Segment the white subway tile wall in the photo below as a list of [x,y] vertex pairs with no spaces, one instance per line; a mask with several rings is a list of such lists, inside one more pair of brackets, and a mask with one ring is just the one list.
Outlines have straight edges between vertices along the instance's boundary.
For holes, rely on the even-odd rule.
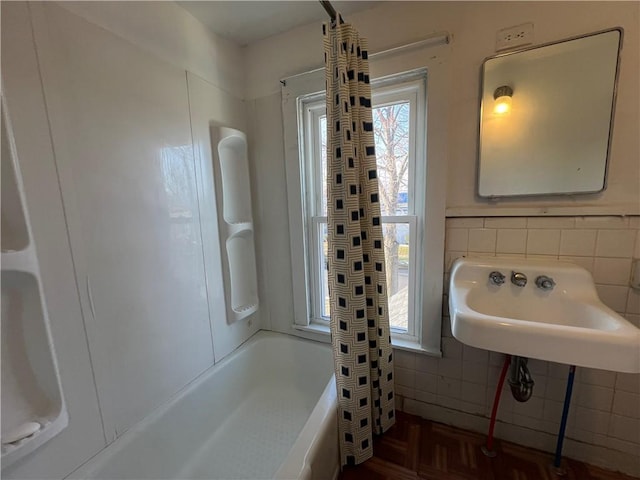
[[594,253],[596,242],[597,230],[581,229],[575,229],[571,230],[561,230],[560,255],[577,256],[592,257]]
[[[499,252],[507,254],[523,254],[526,252],[527,236],[527,229],[516,229],[512,228],[506,229],[497,229],[497,235],[496,252]],[[462,230],[460,229],[453,229],[452,232],[455,230]]]
[[[553,258],[578,264],[592,273],[600,297],[604,303],[636,325],[640,326],[640,292],[629,287],[633,258],[640,258],[640,217],[524,217],[448,218],[446,225],[444,280],[447,284],[452,261],[463,256],[481,256]],[[476,349],[462,344],[452,337],[448,313],[448,287],[443,297],[443,358],[439,359],[420,354],[396,351],[396,376],[403,405],[408,405],[417,413],[423,412],[426,416],[462,426],[485,425],[490,414],[504,355]],[[573,454],[588,455],[595,445],[633,456],[640,452],[640,376],[578,367],[566,438],[575,440],[570,449]],[[498,416],[498,435],[512,427],[514,432],[523,430],[538,447],[552,450],[559,425],[565,393],[568,366],[537,360],[530,360],[529,367],[536,383],[532,399],[525,403],[515,402],[505,385]],[[636,475],[640,475],[640,464],[631,468]]]
[[614,285],[624,285],[628,283],[630,279],[631,263],[631,258],[608,258],[596,257],[593,275],[595,282],[599,284]]
[[637,232],[633,230],[598,230],[596,249],[595,255],[601,257],[630,257],[634,250],[634,245]]
[[481,229],[470,229],[469,232],[468,251],[482,253],[495,253],[496,249],[496,229],[489,229],[483,228]]
[[526,251],[527,255],[531,254],[544,255],[558,255],[559,253],[561,231],[556,229],[528,229]]

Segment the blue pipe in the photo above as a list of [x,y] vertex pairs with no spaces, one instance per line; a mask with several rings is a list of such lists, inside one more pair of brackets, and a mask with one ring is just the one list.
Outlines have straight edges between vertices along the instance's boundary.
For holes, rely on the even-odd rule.
[[570,404],[576,367],[573,364],[570,368],[568,377],[563,409],[561,422],[557,442],[554,464],[554,468],[560,469],[561,465],[563,443],[564,439]]

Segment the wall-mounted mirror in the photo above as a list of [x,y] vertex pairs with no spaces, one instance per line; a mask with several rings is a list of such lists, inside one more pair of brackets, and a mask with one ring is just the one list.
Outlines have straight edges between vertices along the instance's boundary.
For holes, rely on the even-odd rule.
[[602,191],[606,186],[606,173],[610,142],[622,29],[614,29],[489,58],[483,63],[479,153],[478,194],[482,197],[592,193]]

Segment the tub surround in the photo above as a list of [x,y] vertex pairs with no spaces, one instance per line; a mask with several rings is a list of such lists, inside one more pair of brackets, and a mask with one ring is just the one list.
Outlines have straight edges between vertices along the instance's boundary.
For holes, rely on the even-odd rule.
[[215,222],[211,167],[209,126],[212,121],[245,130],[244,106],[238,93],[239,47],[217,38],[183,9],[172,3],[130,4],[126,9],[104,2],[87,3],[2,3],[2,55],[3,91],[12,121],[38,253],[64,395],[69,413],[69,426],[57,436],[14,465],[3,465],[3,478],[63,478],[164,403],[215,362],[231,352],[260,328],[259,317],[234,329],[227,325],[219,287],[221,279]]
[[61,385],[50,329],[49,317],[43,290],[39,264],[33,239],[31,224],[26,205],[18,158],[16,158],[14,137],[8,118],[6,106],[3,100],[1,112],[2,129],[1,133],[2,161],[2,250],[1,256],[2,310],[2,435],[2,465],[8,465],[25,456],[57,435],[68,425],[68,416]]

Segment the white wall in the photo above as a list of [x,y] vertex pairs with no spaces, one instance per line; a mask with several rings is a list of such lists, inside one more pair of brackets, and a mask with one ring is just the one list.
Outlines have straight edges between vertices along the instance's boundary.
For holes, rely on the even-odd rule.
[[58,2],[60,6],[153,54],[166,62],[198,75],[234,97],[242,98],[244,91],[244,69],[239,59],[242,54],[242,49],[234,43],[217,36],[190,14],[172,1],[129,1],[125,2],[97,1],[85,2]]
[[239,48],[214,36],[187,12],[172,3],[65,3],[2,3],[2,60],[3,88],[12,118],[39,257],[70,422],[68,429],[33,454],[3,471],[3,478],[62,478],[128,429],[260,328],[259,316],[232,329],[226,322],[220,270],[208,129],[211,121],[246,130]]
[[[348,15],[347,20],[355,25],[369,41],[371,52],[376,52],[421,39],[432,33],[445,30],[453,34],[449,64],[452,82],[450,91],[448,125],[449,129],[447,215],[505,215],[557,213],[566,214],[601,214],[640,213],[640,204],[637,193],[640,189],[640,152],[636,137],[639,119],[640,101],[638,90],[640,66],[640,40],[637,26],[640,21],[640,7],[637,2],[587,2],[578,4],[571,2],[512,2],[508,4],[492,2],[388,2],[372,9]],[[503,200],[499,204],[475,197],[480,69],[483,59],[495,53],[495,38],[497,30],[525,22],[534,22],[536,44],[543,43],[617,26],[625,27],[625,33],[607,191],[601,194],[567,198],[549,197],[521,200]],[[246,99],[264,98],[279,91],[281,78],[322,66],[321,25],[307,25],[248,46],[246,54]],[[270,116],[273,125],[277,118]]]

